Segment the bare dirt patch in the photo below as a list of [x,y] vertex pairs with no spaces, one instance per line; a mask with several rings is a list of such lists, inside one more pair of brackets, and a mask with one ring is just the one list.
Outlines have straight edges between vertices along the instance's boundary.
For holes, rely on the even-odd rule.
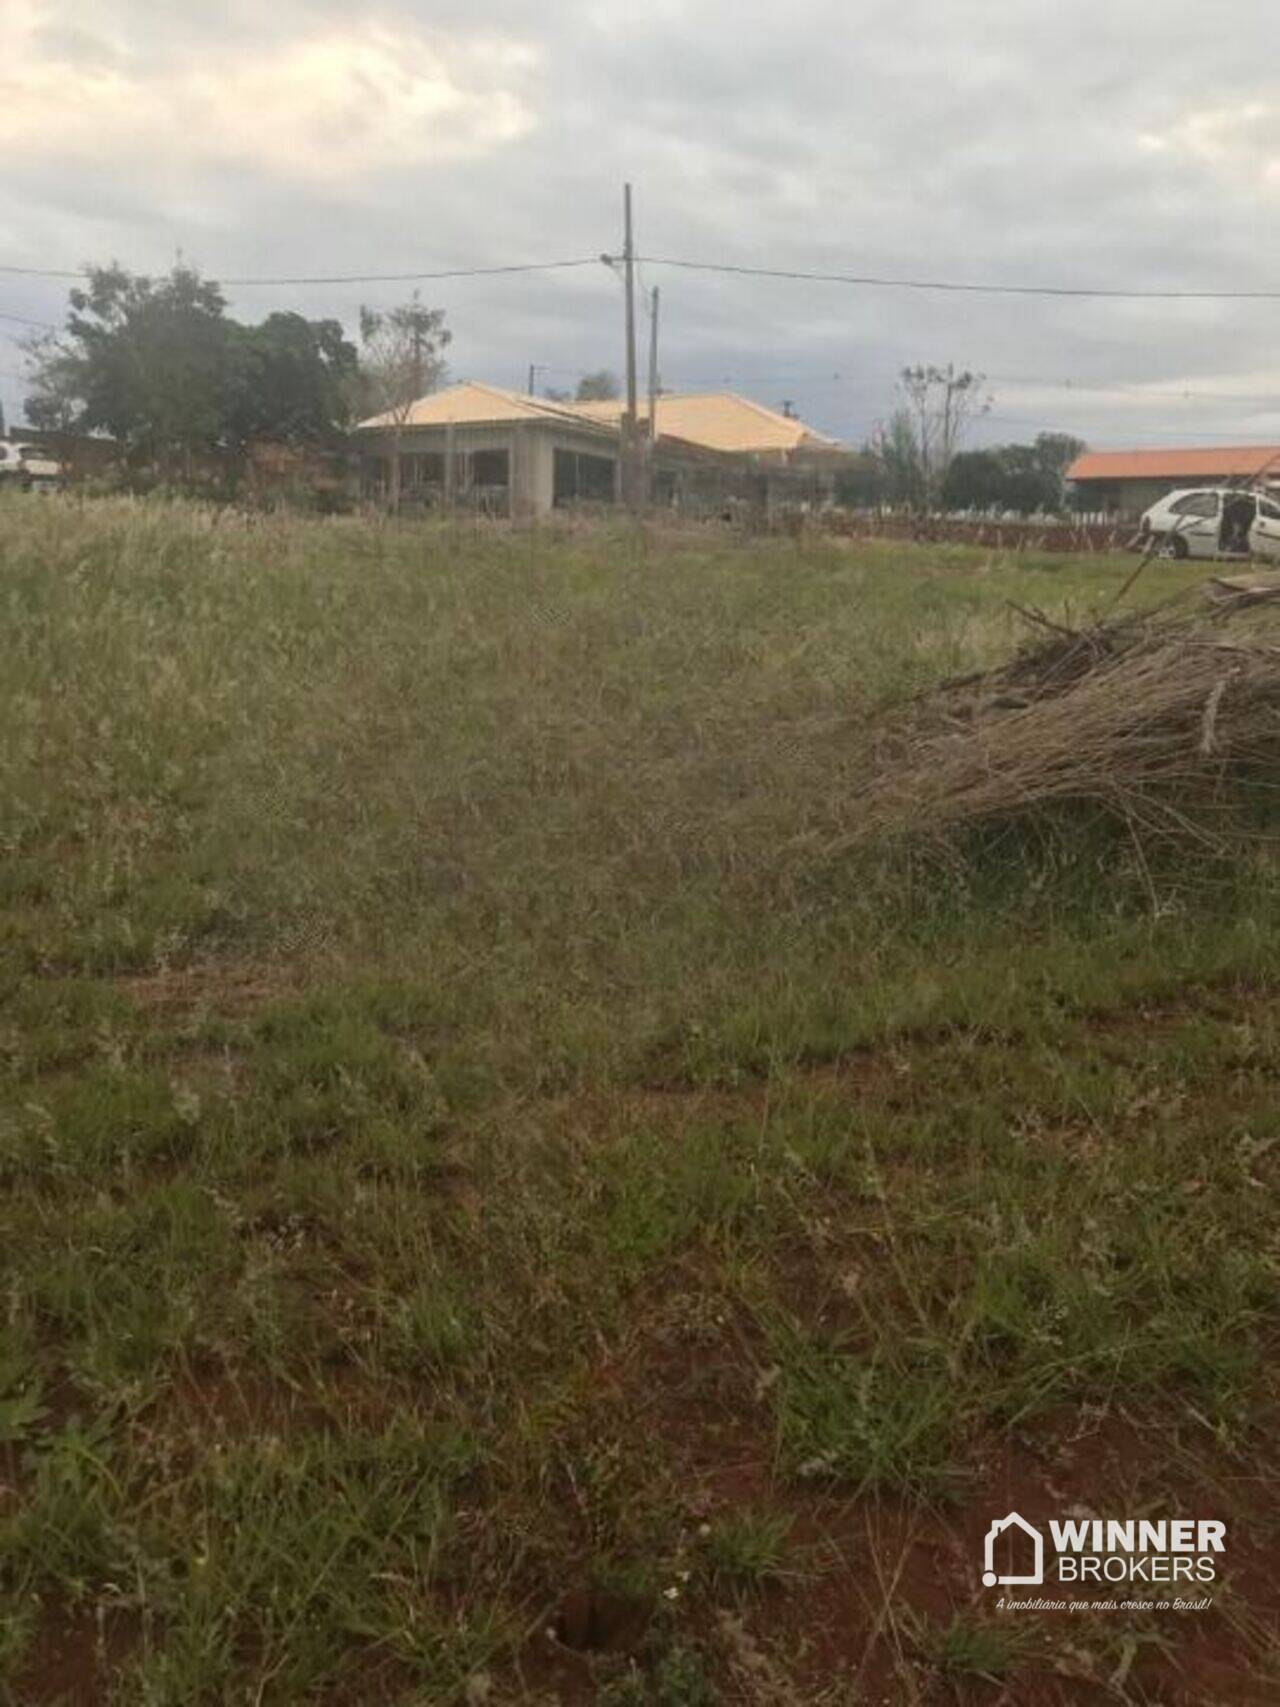
[[[1271,1671],[1280,1624],[1280,1527],[1265,1514],[1260,1439],[1231,1452],[1202,1437],[1185,1439],[1158,1416],[1137,1416],[1117,1407],[1073,1408],[965,1446],[950,1494],[933,1502],[853,1492],[833,1482],[785,1476],[779,1466],[756,1350],[746,1343],[741,1324],[725,1324],[720,1340],[673,1331],[672,1299],[646,1299],[636,1335],[601,1359],[596,1379],[639,1440],[662,1444],[680,1488],[692,1576],[673,1627],[715,1657],[727,1676],[746,1670],[732,1699],[784,1704],[819,1702],[838,1684],[873,1702],[1003,1702],[1045,1707],[1130,1700],[1181,1706],[1273,1700],[1280,1674]],[[1121,1591],[1051,1584],[1035,1590],[992,1591],[982,1587],[983,1543],[989,1523],[1013,1510],[1039,1525],[1054,1517],[1213,1516],[1227,1522],[1227,1561],[1209,1611],[1000,1611],[999,1593],[1070,1600],[1172,1597],[1140,1585]],[[539,1631],[521,1655],[520,1673],[568,1702],[591,1700],[592,1655],[632,1651],[595,1627],[589,1590],[562,1600],[553,1633]],[[718,1579],[705,1540],[722,1523],[762,1511],[787,1518],[786,1560],[777,1577],[749,1588]],[[999,1679],[965,1670],[963,1643],[946,1639],[954,1628],[993,1631],[1010,1639],[1010,1669]]]
[[297,970],[280,962],[240,962],[223,959],[205,959],[181,967],[168,967],[149,973],[118,978],[116,987],[142,1010],[157,1017],[179,1017],[201,1010],[227,1019],[250,1015],[271,1002],[295,993],[303,986]]
[[31,1653],[24,1663],[13,1700],[25,1707],[93,1707],[106,1699],[113,1676],[128,1660],[142,1638],[141,1622],[135,1614],[117,1610],[100,1617],[63,1606],[44,1609]]

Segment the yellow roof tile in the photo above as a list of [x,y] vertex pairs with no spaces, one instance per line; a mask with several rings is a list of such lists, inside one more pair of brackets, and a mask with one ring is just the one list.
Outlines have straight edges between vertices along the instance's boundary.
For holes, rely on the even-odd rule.
[[[837,442],[797,421],[731,392],[659,396],[656,409],[658,436],[678,440],[704,449],[724,453],[785,453],[801,449],[839,449]],[[553,402],[477,382],[464,382],[417,400],[399,420],[389,411],[359,423],[361,430],[403,427],[486,424],[541,419],[613,434],[624,411],[620,399],[574,404]],[[640,421],[647,423],[647,403],[640,408]]]
[[549,419],[567,426],[607,426],[602,422],[588,422],[566,406],[478,382],[463,382],[417,400],[404,413],[387,411],[359,423],[357,431],[394,427],[496,424],[529,419]]
[[[836,448],[836,442],[794,419],[730,392],[662,395],[656,401],[657,435],[675,438],[709,449],[725,452],[787,452],[803,447]],[[596,420],[615,422],[621,418],[623,403],[616,400],[571,405],[575,411]],[[640,405],[639,417],[647,422],[647,400]]]

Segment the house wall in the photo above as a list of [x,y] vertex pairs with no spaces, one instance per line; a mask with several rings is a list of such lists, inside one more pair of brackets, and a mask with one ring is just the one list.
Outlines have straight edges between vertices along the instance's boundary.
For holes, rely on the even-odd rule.
[[[456,426],[451,433],[445,426],[405,427],[400,436],[401,457],[425,453],[443,456],[451,442],[455,458],[485,450],[505,450],[509,457],[509,513],[517,519],[551,513],[554,503],[554,467],[556,449],[576,451],[616,461],[616,445],[598,435],[561,430],[553,423],[523,421],[491,426]],[[365,459],[390,458],[395,442],[391,433],[367,433],[362,436]]]
[[543,515],[550,513],[555,504],[555,460],[557,451],[564,450],[603,459],[617,466],[618,446],[613,440],[593,434],[580,434],[537,422],[518,424],[513,430],[519,446],[520,480],[516,490],[520,507],[518,514]]
[[1205,478],[1173,478],[1096,480],[1077,483],[1077,507],[1089,511],[1104,511],[1127,516],[1137,516],[1170,491],[1189,486],[1221,484],[1220,480]]
[[551,513],[554,500],[554,452],[556,441],[551,433],[539,427],[525,427],[521,433],[525,458],[525,469],[521,497],[528,514],[541,515]]
[[1076,508],[1085,511],[1103,511],[1134,519],[1169,492],[1182,489],[1243,484],[1220,475],[1188,475],[1176,478],[1108,479],[1075,482]]

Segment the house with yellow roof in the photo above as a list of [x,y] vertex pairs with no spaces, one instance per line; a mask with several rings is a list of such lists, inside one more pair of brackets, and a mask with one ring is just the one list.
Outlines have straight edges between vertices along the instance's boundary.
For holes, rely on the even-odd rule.
[[[576,504],[614,502],[618,495],[624,405],[620,402],[561,403],[475,382],[464,382],[423,397],[404,410],[367,419],[356,430],[362,456],[364,491],[374,495],[398,488],[402,505],[409,508],[460,505],[499,515],[527,518]],[[659,396],[651,428],[646,405],[641,409],[637,425],[649,471],[650,494],[658,504],[709,509],[732,499],[767,505],[778,492],[819,498],[847,453],[842,446],[799,421],[729,392]]]

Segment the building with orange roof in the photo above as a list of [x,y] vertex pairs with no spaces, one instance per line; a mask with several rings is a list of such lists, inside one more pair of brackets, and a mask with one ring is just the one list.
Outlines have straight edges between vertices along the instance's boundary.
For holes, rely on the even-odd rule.
[[1137,516],[1171,490],[1187,487],[1235,485],[1277,488],[1280,484],[1280,445],[1256,445],[1085,452],[1072,463],[1065,477],[1075,488],[1079,507]]

